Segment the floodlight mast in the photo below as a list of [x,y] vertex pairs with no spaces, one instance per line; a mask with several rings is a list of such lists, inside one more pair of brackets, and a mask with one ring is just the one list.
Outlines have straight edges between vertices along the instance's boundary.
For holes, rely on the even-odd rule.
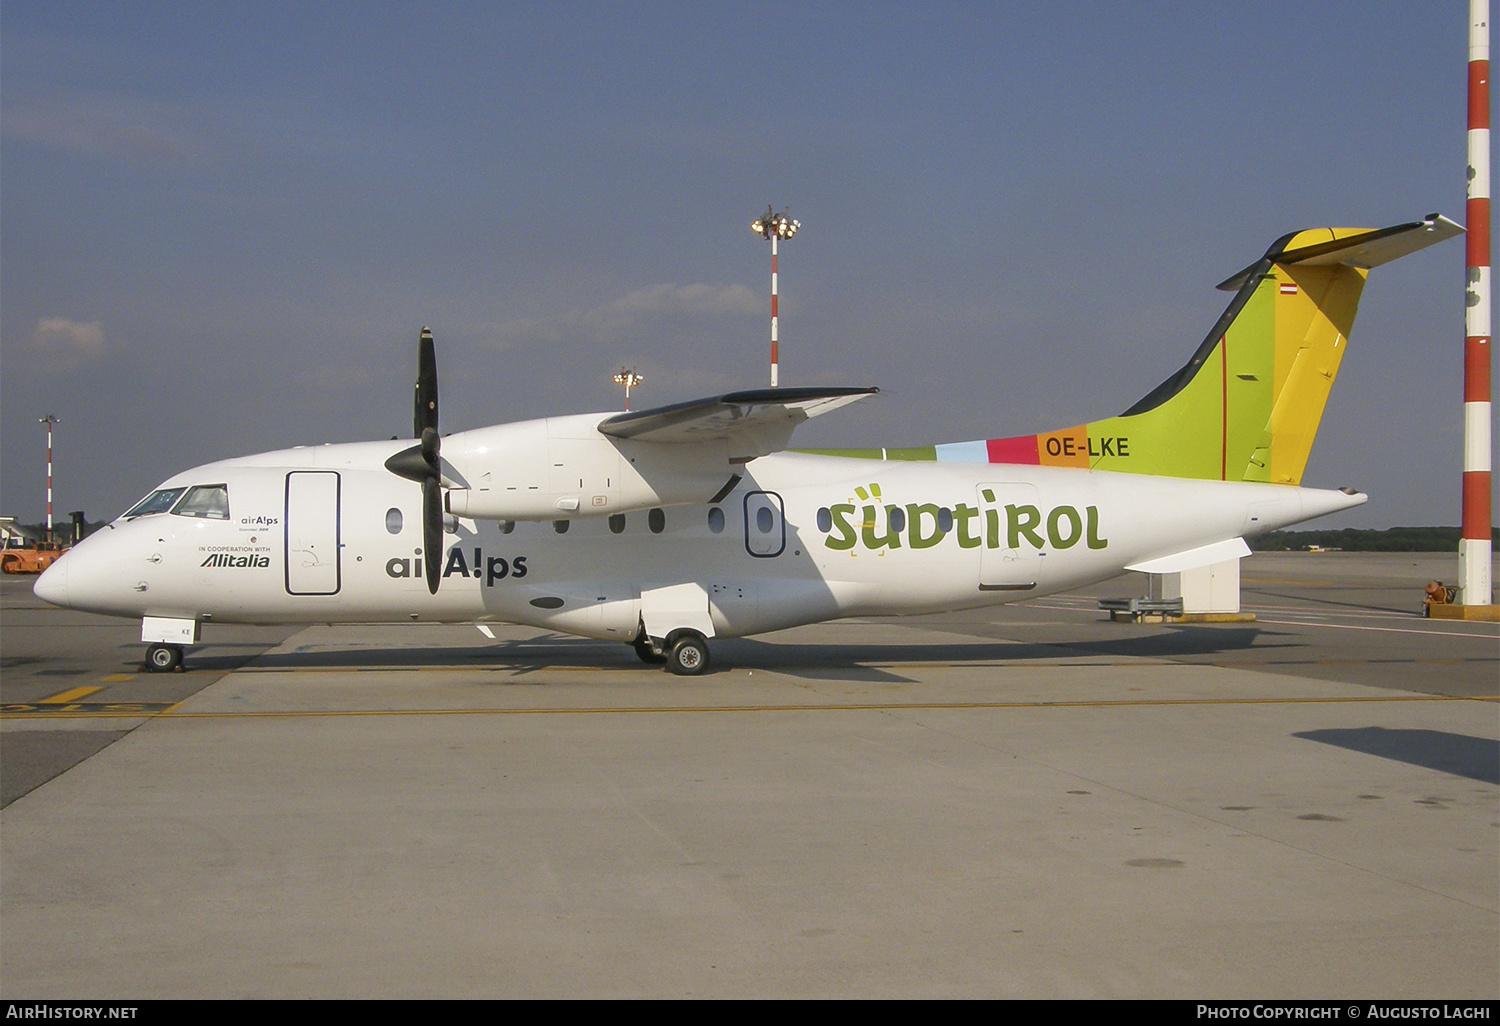
[[630,393],[633,386],[641,384],[645,380],[643,375],[638,374],[634,368],[626,368],[622,366],[621,370],[615,374],[613,379],[616,383],[624,385],[625,390],[625,410],[630,411]]
[[778,302],[777,248],[779,239],[791,239],[801,226],[799,221],[791,219],[788,208],[778,215],[768,203],[767,213],[751,223],[752,231],[771,241],[771,312],[770,341],[771,349],[770,382],[772,387],[779,387]]
[[38,422],[45,425],[47,434],[47,459],[46,508],[46,538],[49,542],[53,540],[54,529],[53,520],[53,489],[52,452],[53,448],[52,429],[54,424],[60,423],[60,418],[50,413],[43,418],[39,418]]

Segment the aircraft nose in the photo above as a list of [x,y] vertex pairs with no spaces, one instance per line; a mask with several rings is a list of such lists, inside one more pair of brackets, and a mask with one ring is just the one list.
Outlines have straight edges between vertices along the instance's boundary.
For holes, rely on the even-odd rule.
[[69,561],[66,554],[62,558],[55,562],[42,573],[34,585],[33,591],[36,596],[44,601],[65,608],[68,604],[67,578]]

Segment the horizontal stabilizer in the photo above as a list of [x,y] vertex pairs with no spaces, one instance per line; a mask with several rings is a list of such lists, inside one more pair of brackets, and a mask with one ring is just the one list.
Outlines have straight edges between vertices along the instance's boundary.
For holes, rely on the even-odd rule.
[[809,419],[879,392],[877,388],[841,387],[837,388],[789,387],[747,390],[640,411],[617,414],[600,422],[597,430],[609,437],[656,443],[697,443],[726,439],[731,459],[751,459],[785,449],[795,427]]
[[1243,538],[1237,537],[1223,541],[1190,549],[1126,566],[1126,570],[1148,573],[1177,573],[1251,555],[1251,551]]
[[[1323,240],[1311,239],[1318,231],[1292,233],[1275,242],[1262,259],[1220,283],[1216,288],[1226,291],[1237,291],[1255,274],[1264,272],[1262,265],[1267,261],[1288,266],[1293,265],[1319,266],[1342,265],[1367,270],[1387,263],[1463,233],[1461,226],[1440,214],[1432,213],[1423,220],[1339,237],[1339,229],[1320,230],[1330,236]],[[1297,244],[1296,248],[1285,249],[1294,239]]]

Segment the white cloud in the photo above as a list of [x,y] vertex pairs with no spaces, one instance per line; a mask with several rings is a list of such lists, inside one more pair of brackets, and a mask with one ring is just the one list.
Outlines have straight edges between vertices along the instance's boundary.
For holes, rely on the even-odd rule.
[[34,96],[24,90],[6,99],[3,134],[8,138],[27,141],[91,156],[113,157],[155,166],[176,165],[195,156],[203,148],[195,139],[194,117],[184,106],[115,93],[76,91]]
[[64,371],[100,361],[107,355],[109,349],[102,323],[98,321],[82,322],[63,317],[44,317],[39,319],[29,341],[29,348],[36,357],[47,365]]
[[704,319],[737,319],[762,313],[765,302],[744,285],[715,285],[700,283],[681,285],[663,283],[632,291],[601,306],[585,310],[573,310],[547,317],[513,319],[481,329],[492,343],[502,348],[563,341],[612,342],[639,333],[644,326]]
[[631,292],[609,304],[600,311],[605,317],[657,315],[684,313],[699,315],[738,315],[757,312],[762,304],[747,287],[740,285],[718,286],[703,284],[683,285],[659,284]]

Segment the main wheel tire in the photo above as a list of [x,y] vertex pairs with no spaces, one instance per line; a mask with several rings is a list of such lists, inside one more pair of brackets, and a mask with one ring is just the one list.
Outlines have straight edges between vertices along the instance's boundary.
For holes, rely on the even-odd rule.
[[182,647],[177,645],[163,644],[153,644],[147,648],[145,663],[148,672],[157,673],[172,672],[181,666],[183,655]]
[[710,660],[709,648],[706,639],[694,632],[685,632],[677,637],[671,644],[667,661],[669,670],[674,674],[688,676],[701,674],[708,668]]
[[630,644],[641,661],[649,665],[660,665],[665,663],[668,658],[666,654],[657,652],[653,649],[649,639],[643,637]]

